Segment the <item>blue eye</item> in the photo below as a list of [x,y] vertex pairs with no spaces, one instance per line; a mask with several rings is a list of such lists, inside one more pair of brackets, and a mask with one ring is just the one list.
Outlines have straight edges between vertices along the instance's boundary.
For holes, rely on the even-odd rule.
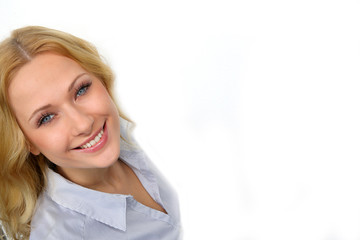
[[55,114],[50,114],[46,113],[48,114],[43,114],[39,120],[38,122],[38,126],[42,126],[41,125],[49,123],[53,118],[54,118]]
[[76,96],[78,97],[84,94],[85,94],[86,90],[87,90],[87,86],[86,88],[84,87],[83,87],[77,92]]
[[84,84],[85,83],[81,84],[79,88],[77,88],[76,94],[75,98],[79,98],[77,97],[84,95],[87,91],[91,84],[92,83],[88,83]]

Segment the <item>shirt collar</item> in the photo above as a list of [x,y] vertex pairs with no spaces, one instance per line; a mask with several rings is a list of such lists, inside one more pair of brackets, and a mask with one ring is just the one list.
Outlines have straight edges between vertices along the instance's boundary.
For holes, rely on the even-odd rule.
[[132,135],[129,131],[133,128],[133,124],[130,122],[120,117],[120,132],[121,136],[120,143],[120,159],[124,160],[124,161],[132,167],[138,170],[141,170],[142,166],[144,164],[143,160],[145,156],[146,157],[144,153],[141,148],[137,145],[136,141],[133,139]]
[[131,195],[111,194],[92,190],[73,183],[52,170],[48,169],[47,174],[47,184],[46,192],[53,201],[62,206],[69,209],[84,215],[88,217],[123,231],[126,231],[126,203],[127,199]]

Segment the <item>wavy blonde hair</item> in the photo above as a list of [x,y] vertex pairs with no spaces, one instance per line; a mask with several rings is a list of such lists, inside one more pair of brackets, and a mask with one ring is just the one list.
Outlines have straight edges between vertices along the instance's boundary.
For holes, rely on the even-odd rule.
[[[68,57],[75,61],[85,69],[100,79],[106,88],[114,102],[116,102],[113,96],[113,88],[114,76],[110,68],[105,64],[94,46],[86,41],[69,34],[60,31],[38,26],[30,26],[14,30],[9,38],[5,39],[0,45],[0,135],[2,139],[0,147],[0,218],[9,237],[16,239],[25,239],[29,238],[30,232],[30,224],[38,196],[44,189],[46,182],[46,177],[45,172],[50,163],[42,154],[35,156],[29,152],[29,143],[20,128],[10,107],[8,99],[8,88],[11,81],[19,69],[34,58],[38,54],[45,52],[53,52]],[[119,115],[123,118],[131,122],[122,112],[118,106]]]

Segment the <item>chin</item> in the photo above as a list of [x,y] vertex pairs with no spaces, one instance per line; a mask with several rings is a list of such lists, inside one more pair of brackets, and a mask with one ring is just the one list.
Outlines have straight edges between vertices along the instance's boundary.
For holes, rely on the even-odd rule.
[[118,148],[109,149],[108,154],[103,153],[105,154],[97,161],[101,161],[99,162],[98,163],[100,168],[104,168],[112,166],[119,158],[120,152],[120,147],[116,147]]

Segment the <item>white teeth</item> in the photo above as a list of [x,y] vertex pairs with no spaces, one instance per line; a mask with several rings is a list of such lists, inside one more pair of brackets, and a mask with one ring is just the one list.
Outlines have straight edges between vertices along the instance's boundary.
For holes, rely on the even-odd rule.
[[95,137],[93,140],[89,140],[91,141],[81,146],[81,150],[82,149],[88,148],[94,145],[98,142],[99,142],[103,134],[103,130],[101,130],[99,134],[96,136]]

